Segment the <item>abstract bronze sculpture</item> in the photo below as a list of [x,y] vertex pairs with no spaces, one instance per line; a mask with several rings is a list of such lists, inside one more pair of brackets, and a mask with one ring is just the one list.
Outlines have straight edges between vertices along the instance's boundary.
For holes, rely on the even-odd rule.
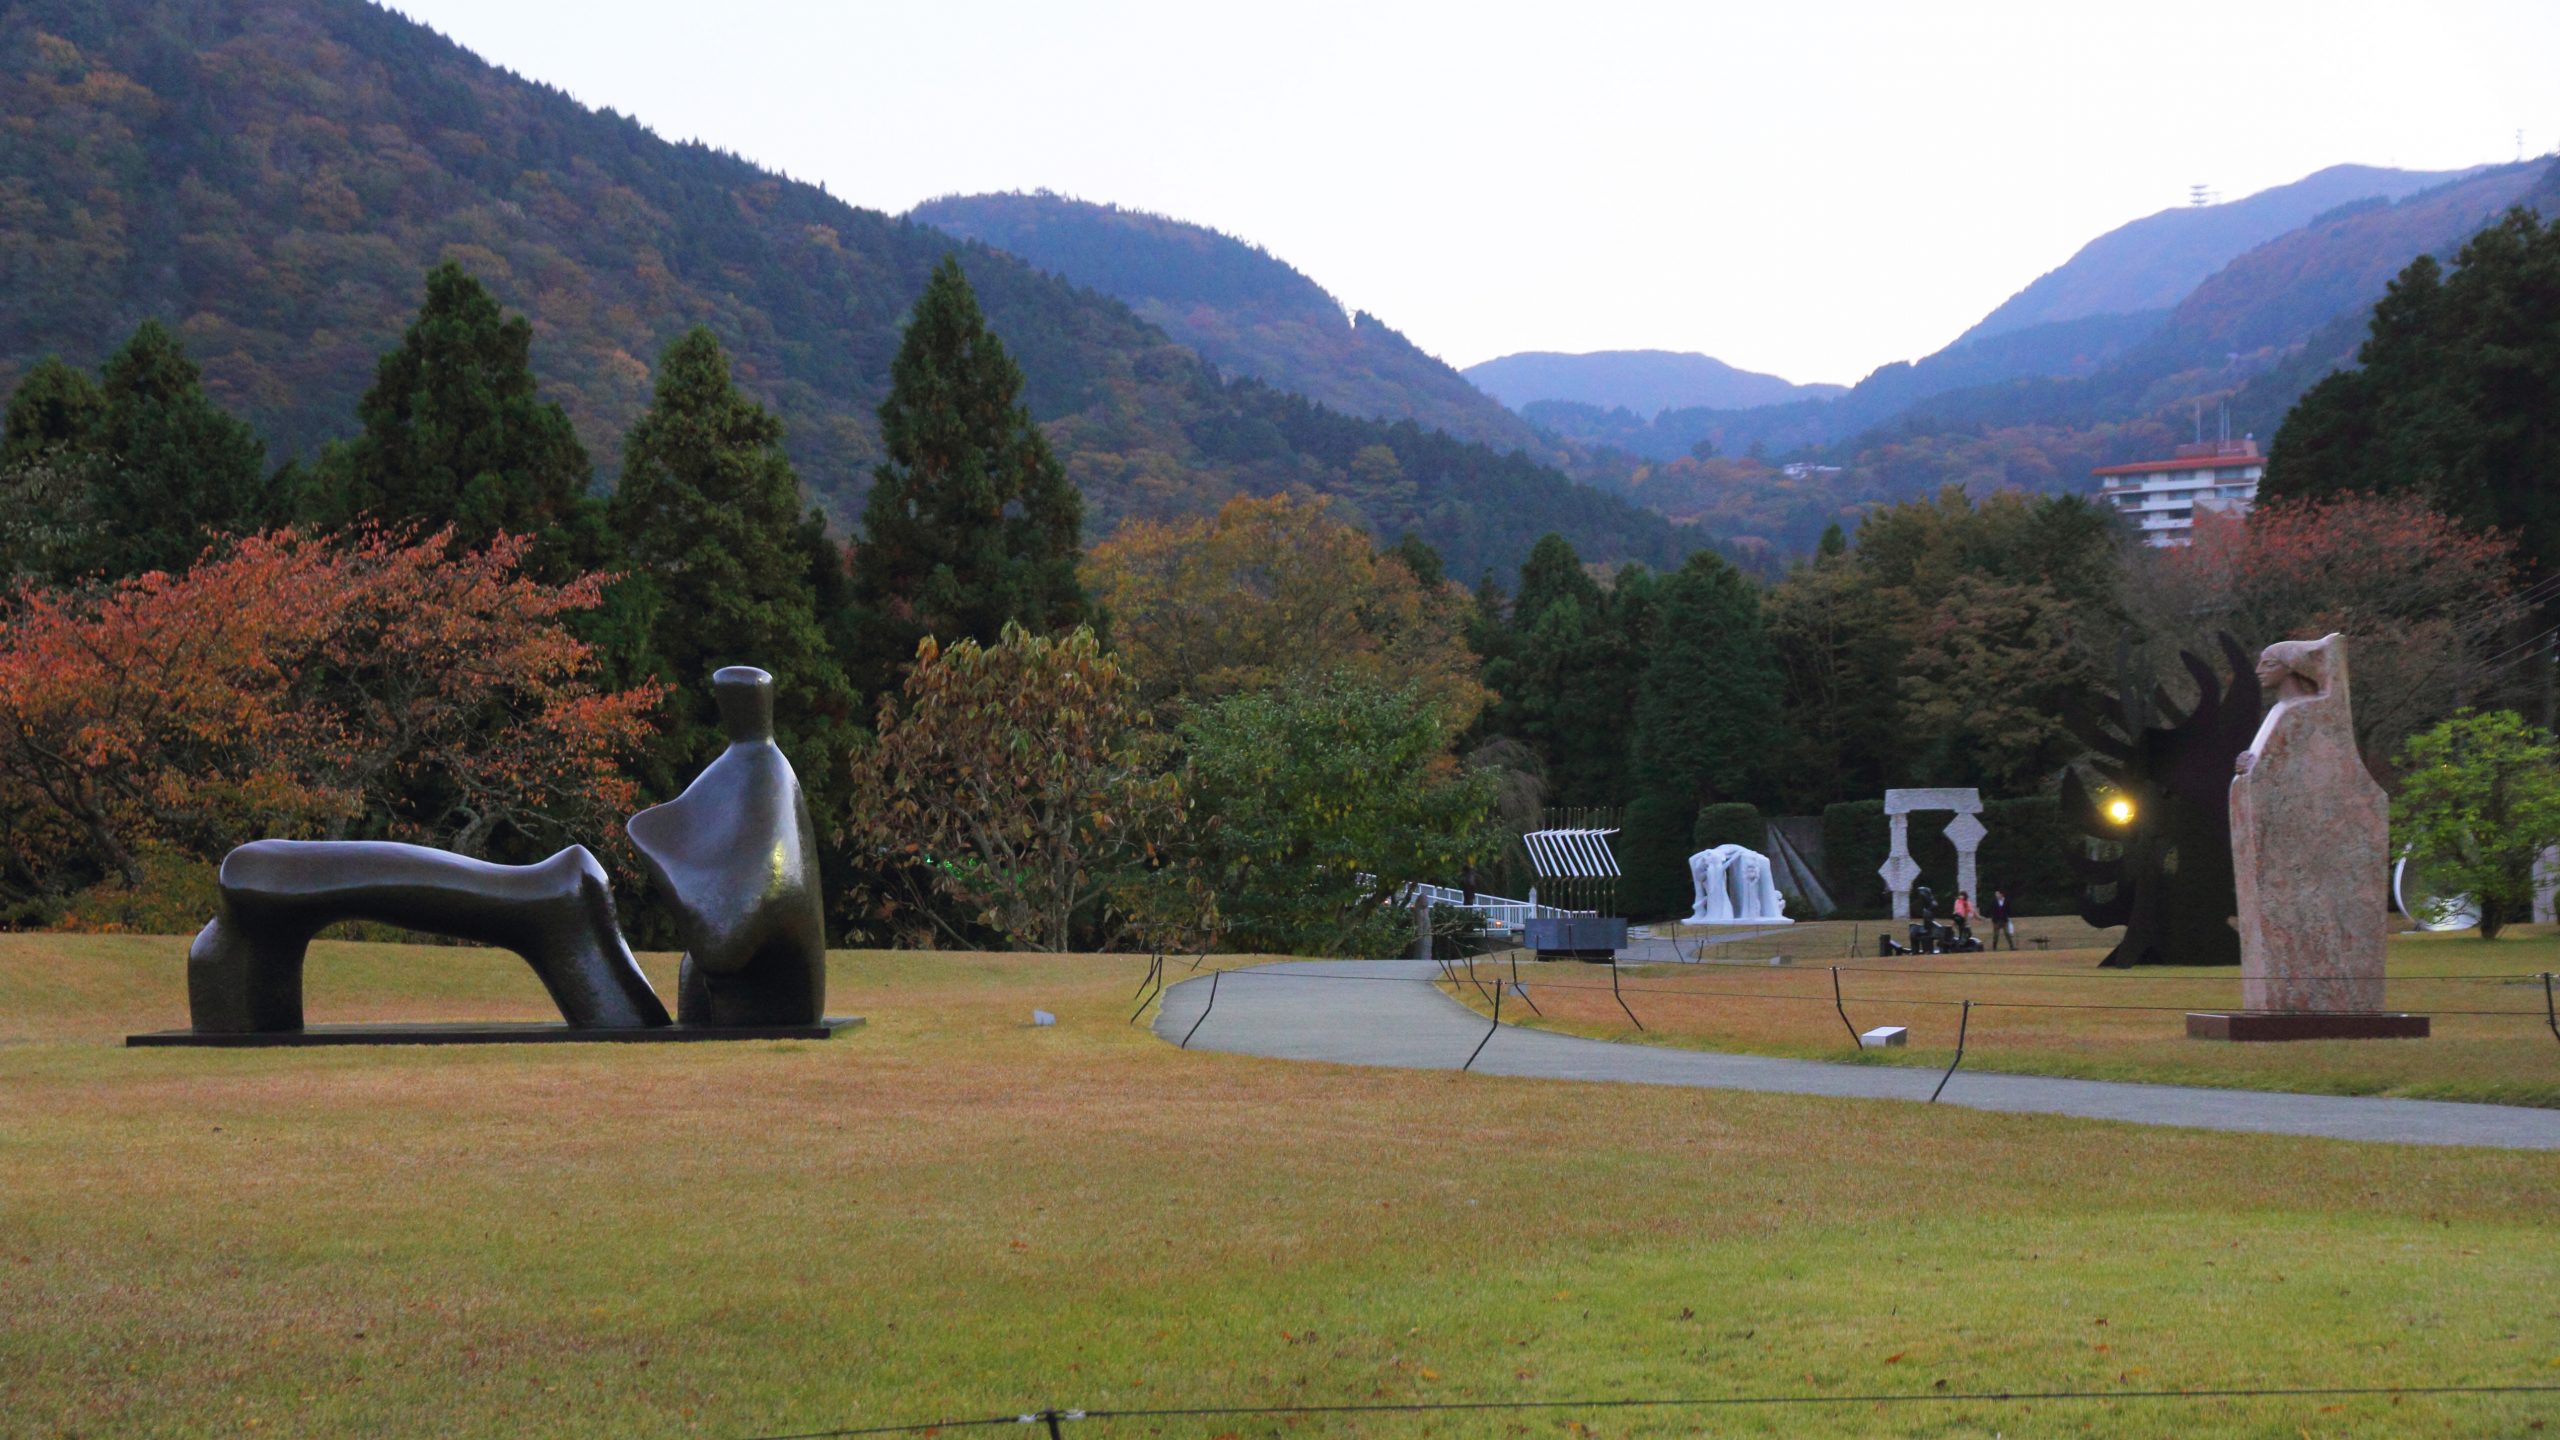
[[241,846],[227,855],[219,871],[220,909],[188,951],[190,1016],[198,1033],[235,1034],[302,1030],[302,974],[307,944],[319,931],[338,921],[362,919],[478,941],[515,951],[528,961],[571,1027],[640,1028],[668,1025],[670,1019],[619,933],[609,881],[590,851],[575,845],[534,866],[502,866],[418,846],[384,842],[305,842],[266,840]]
[[2111,968],[2153,964],[2232,965],[2240,961],[2229,814],[2231,768],[2257,728],[2261,687],[2239,643],[2227,633],[2217,637],[2231,675],[2227,685],[2208,662],[2186,651],[2179,658],[2198,688],[2194,710],[2182,714],[2164,689],[2153,693],[2150,708],[2169,718],[2168,726],[2149,725],[2139,693],[2129,687],[2119,698],[2116,733],[2083,716],[2068,717],[2074,734],[2093,751],[2091,767],[2127,806],[2120,819],[2105,813],[2076,770],[2064,771],[2061,798],[2062,815],[2089,837],[2115,845],[2117,857],[2094,861],[2075,842],[2068,860],[2085,884],[2080,914],[2093,927],[2125,926],[2123,939],[2099,964]]
[[772,679],[763,670],[730,666],[715,673],[712,684],[729,746],[677,799],[634,816],[627,829],[653,880],[674,906],[686,948],[679,979],[678,1017],[689,1026],[814,1025],[823,1011],[825,971],[823,910],[818,881],[814,825],[795,772],[774,741]]
[[827,1034],[823,914],[813,822],[794,771],[773,741],[771,676],[751,667],[729,667],[712,678],[729,745],[678,799],[634,816],[628,830],[653,879],[674,906],[685,943],[675,1024],[621,936],[610,881],[591,852],[575,845],[535,865],[500,865],[412,845],[366,841],[258,841],[234,849],[219,868],[219,911],[191,945],[187,969],[192,1031],[129,1037],[129,1044],[207,1043],[303,1037],[302,973],[309,940],[332,923],[363,919],[500,946],[525,958],[567,1022],[538,1034],[490,1026],[462,1032],[405,1027],[356,1038],[427,1041],[584,1038],[697,1038],[736,1034]]

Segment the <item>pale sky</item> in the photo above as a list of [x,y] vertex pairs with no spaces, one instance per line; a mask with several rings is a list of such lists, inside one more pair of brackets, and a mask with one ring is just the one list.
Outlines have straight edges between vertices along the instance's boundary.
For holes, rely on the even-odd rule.
[[1220,3],[784,0],[402,0],[396,7],[499,64],[636,117],[667,139],[700,139],[892,214],[939,194],[1039,188],[1166,213],[1254,241],[1456,366],[1519,350],[1690,349],[1796,380],[1842,381],[1934,350],[2097,233],[2184,200],[2196,181],[2234,198],[2341,161],[2445,170],[2560,146],[2560,2],[1952,3],[1767,0],[1752,4]]

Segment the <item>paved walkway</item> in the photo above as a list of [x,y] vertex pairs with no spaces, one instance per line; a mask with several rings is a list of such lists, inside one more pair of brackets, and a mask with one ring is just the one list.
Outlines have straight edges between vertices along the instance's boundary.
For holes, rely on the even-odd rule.
[[[1286,962],[1227,973],[1190,1048],[1279,1058],[1417,1069],[1457,1069],[1488,1033],[1487,1020],[1434,988],[1437,967],[1426,961]],[[2404,1143],[2560,1151],[2560,1110],[2390,1098],[2307,1095],[1959,1071],[1948,1083],[1941,1102],[1984,1110],[2058,1114],[2138,1123]],[[1473,1069],[1489,1074],[1923,1101],[1940,1079],[1936,1070],[1702,1052],[1574,1037],[1505,1024],[1486,1044]],[[1167,989],[1154,1031],[1169,1042],[1179,1042],[1208,1007],[1212,981],[1201,976]]]

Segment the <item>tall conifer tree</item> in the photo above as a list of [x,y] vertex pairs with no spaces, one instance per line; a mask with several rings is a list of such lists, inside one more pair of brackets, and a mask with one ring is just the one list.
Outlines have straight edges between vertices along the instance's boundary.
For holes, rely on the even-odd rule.
[[1759,592],[1737,569],[1711,552],[1696,552],[1660,585],[1658,617],[1634,707],[1633,769],[1648,784],[1683,791],[1692,803],[1756,798],[1766,772],[1764,758],[1779,725],[1781,677],[1762,621]]
[[675,714],[652,787],[665,792],[718,749],[709,675],[722,665],[751,664],[775,674],[778,728],[799,769],[814,782],[832,775],[855,704],[840,661],[830,648],[818,607],[821,591],[840,590],[840,564],[817,516],[802,510],[799,483],[782,446],[782,422],[735,388],[726,352],[708,330],[696,326],[669,346],[659,362],[651,404],[626,437],[622,475],[608,512],[638,612],[646,615],[649,666],[676,689]]
[[966,637],[992,646],[1009,620],[1039,634],[1063,630],[1089,618],[1090,605],[1076,577],[1083,503],[1020,399],[1022,374],[986,322],[956,257],[947,257],[936,267],[911,317],[892,370],[892,390],[879,412],[888,461],[876,468],[854,567],[854,590],[888,652],[877,685],[911,660],[916,639],[931,633],[947,645]]
[[369,513],[378,519],[454,527],[456,544],[476,547],[501,530],[542,538],[529,562],[537,572],[561,569],[576,532],[592,523],[591,464],[562,406],[539,399],[530,360],[531,324],[523,315],[508,316],[487,289],[458,265],[447,261],[427,273],[424,303],[397,348],[381,357],[373,385],[358,403],[362,434],[333,452],[325,469],[337,491],[330,508],[344,518]]

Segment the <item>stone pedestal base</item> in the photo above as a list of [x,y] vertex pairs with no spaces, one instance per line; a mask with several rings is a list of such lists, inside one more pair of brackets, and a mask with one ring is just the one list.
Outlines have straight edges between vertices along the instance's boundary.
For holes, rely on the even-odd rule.
[[217,1033],[177,1030],[127,1035],[127,1047],[277,1048],[281,1047],[562,1043],[658,1043],[831,1038],[837,1030],[862,1026],[863,1018],[829,1016],[814,1025],[711,1027],[679,1024],[644,1028],[573,1027],[557,1022],[441,1022],[315,1025],[292,1031]]
[[2427,1038],[2431,1032],[2430,1016],[2395,1012],[2244,1011],[2240,1012],[2190,1012],[2186,1018],[2189,1038],[2242,1042],[2342,1039]]
[[1613,961],[1618,951],[1627,947],[1629,922],[1622,917],[1566,916],[1529,918],[1524,925],[1524,943],[1543,960],[1576,959],[1590,961]]

